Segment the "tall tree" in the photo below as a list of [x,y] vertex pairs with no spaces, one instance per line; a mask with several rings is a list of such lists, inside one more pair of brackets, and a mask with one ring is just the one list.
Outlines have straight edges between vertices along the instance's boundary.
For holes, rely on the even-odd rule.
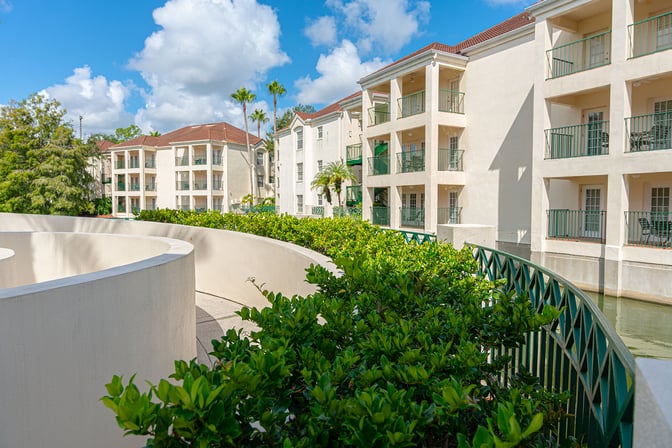
[[63,118],[66,112],[57,101],[47,99],[35,93],[28,98],[18,103],[14,102],[0,108],[0,211],[8,212],[76,215],[94,212],[91,200],[94,179],[88,170],[90,157],[94,156],[90,145],[82,142],[75,136],[72,126],[64,122]]
[[[277,100],[278,96],[283,96],[286,92],[285,87],[276,80],[275,80],[270,83],[267,86],[269,93],[273,95],[273,161],[279,161],[278,153],[277,128],[278,130],[277,121]],[[276,191],[275,185],[273,185],[274,191]],[[277,175],[276,178],[277,183]]]
[[115,131],[115,137],[118,142],[124,142],[132,139],[143,134],[141,128],[134,124],[132,124],[125,128],[117,128]]
[[259,138],[261,138],[260,133],[260,131],[261,125],[266,123],[270,120],[269,119],[264,111],[260,109],[255,109],[251,115],[249,117],[252,121],[257,123],[258,137]]
[[248,163],[250,178],[250,189],[252,195],[255,196],[254,167],[253,163],[254,159],[249,141],[249,136],[247,112],[247,104],[252,102],[256,99],[256,95],[244,87],[240,87],[236,92],[230,95],[233,100],[242,105],[243,109],[243,114],[245,125],[245,132],[247,155],[246,163]]
[[356,179],[355,175],[351,168],[341,160],[329,163],[323,170],[319,172],[311,183],[311,188],[315,190],[319,188],[325,195],[327,202],[331,204],[331,189],[336,193],[339,209],[341,206],[341,195],[343,184],[349,181],[355,181]]

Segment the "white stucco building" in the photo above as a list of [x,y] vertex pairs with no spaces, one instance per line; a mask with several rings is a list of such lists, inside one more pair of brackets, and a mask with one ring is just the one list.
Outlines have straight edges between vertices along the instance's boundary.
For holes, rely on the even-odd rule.
[[[227,123],[217,123],[188,126],[159,136],[142,136],[110,147],[113,215],[121,217],[133,216],[133,211],[166,208],[190,210],[216,210],[227,212],[250,193],[250,173],[247,156],[245,132]],[[259,198],[272,197],[273,180],[270,175],[269,158],[260,138],[249,134],[249,140],[254,149],[254,158],[250,161],[254,166],[254,195]]]

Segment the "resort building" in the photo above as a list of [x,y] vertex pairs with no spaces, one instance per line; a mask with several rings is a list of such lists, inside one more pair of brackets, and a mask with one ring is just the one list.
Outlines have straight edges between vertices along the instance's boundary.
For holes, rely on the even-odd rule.
[[[257,199],[273,195],[270,163],[261,138],[249,134],[250,144],[254,146],[254,158],[248,161],[245,132],[227,123],[219,123],[188,126],[157,137],[143,136],[110,147],[113,215],[120,217],[129,217],[139,210],[151,210],[159,208],[168,208],[188,210],[216,210],[227,212],[242,202],[246,195],[253,194]],[[250,187],[250,164],[253,164],[254,192]]]
[[94,198],[100,198],[111,197],[112,190],[111,181],[111,159],[109,149],[116,143],[105,140],[101,140],[96,142],[98,153],[96,156],[89,159],[89,171],[94,179],[94,183],[92,187]]

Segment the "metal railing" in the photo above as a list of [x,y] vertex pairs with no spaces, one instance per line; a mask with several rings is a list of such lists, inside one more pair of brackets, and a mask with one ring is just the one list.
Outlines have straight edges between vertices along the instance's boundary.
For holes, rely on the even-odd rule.
[[368,157],[369,167],[369,175],[382,175],[390,173],[390,159],[389,154],[387,155],[372,157]]
[[135,158],[131,158],[129,161],[129,169],[136,169],[140,167],[139,159]]
[[581,240],[594,241],[604,243],[606,231],[606,211],[602,210],[578,210],[556,209],[551,209],[547,211],[548,222],[547,229],[547,237],[554,239]]
[[375,206],[371,208],[372,224],[376,225],[385,226],[390,226],[390,211],[389,207],[379,206]]
[[668,49],[672,48],[672,12],[667,12],[657,16],[645,19],[634,23],[628,26],[628,30],[630,46],[630,57],[634,58],[651,54]]
[[314,216],[324,217],[324,206],[312,206],[311,214]]
[[369,119],[369,126],[372,126],[391,121],[390,120],[389,103],[378,103],[378,104],[368,109]]
[[156,163],[154,158],[149,159],[145,160],[145,168],[149,168],[151,169],[156,168]]
[[668,212],[632,211],[625,211],[625,217],[627,237],[626,242],[627,245],[640,245],[654,247],[671,248],[672,226],[672,215]]
[[207,181],[195,181],[194,184],[193,190],[207,190]]
[[347,186],[346,189],[346,196],[345,194],[346,205],[351,206],[362,203],[362,185],[355,185],[353,186]]
[[177,207],[178,211],[179,210],[189,211],[190,209],[190,205],[186,204],[181,204],[183,205],[178,204]]
[[474,257],[479,264],[482,275],[493,281],[503,279],[505,292],[527,297],[536,311],[541,313],[547,305],[561,310],[559,319],[537,331],[528,333],[517,349],[494,349],[491,354],[494,359],[511,358],[499,378],[505,385],[517,373],[526,372],[539,378],[542,386],[557,392],[568,392],[570,397],[564,409],[570,417],[561,423],[559,437],[561,442],[573,436],[587,446],[632,448],[635,381],[635,363],[632,355],[594,302],[581,290],[555,273],[524,259],[485,247],[475,246]]
[[333,212],[333,217],[348,217],[361,219],[362,211],[361,207],[349,206],[343,207],[334,207]]
[[362,165],[362,143],[356,144],[346,146],[346,160],[348,165]]
[[140,184],[138,183],[132,183],[131,182],[129,191],[140,191]]
[[547,50],[547,60],[548,66],[547,79],[550,79],[572,74],[610,64],[611,38],[611,31],[608,31]]
[[156,191],[156,184],[154,183],[150,183],[145,185],[145,191]]
[[397,172],[399,173],[418,172],[425,171],[425,150],[416,150],[414,151],[406,151],[397,153]]
[[187,166],[189,165],[189,161],[188,157],[176,157],[175,162],[176,166]]
[[117,207],[117,212],[120,213],[125,213],[126,211],[126,206],[121,204],[118,204]]
[[667,111],[659,113],[649,114],[625,118],[626,130],[629,136],[629,143],[628,148],[629,152],[649,151],[665,149],[672,149],[672,136],[670,129],[672,126],[672,111]]
[[190,186],[189,181],[177,181],[176,184],[176,190],[180,191],[189,190],[190,188]]
[[407,95],[398,98],[398,118],[402,118],[426,112],[425,111],[425,91],[424,90]]
[[221,157],[223,156],[213,156],[213,165],[222,165],[223,158]]
[[401,207],[400,212],[401,225],[407,227],[415,227],[424,228],[425,222],[425,212],[424,208],[419,208]]
[[193,164],[196,165],[206,165],[207,163],[207,156],[197,156],[199,157],[194,157]]
[[441,89],[439,92],[439,101],[438,110],[444,112],[456,113],[460,114],[464,114],[464,92],[457,91],[453,90]]
[[394,230],[400,233],[404,236],[406,243],[414,242],[418,244],[429,243],[436,243],[436,235],[434,234],[404,230]]
[[123,182],[118,182],[116,185],[117,188],[115,189],[118,191],[126,191],[126,184]]
[[222,190],[223,188],[223,182],[221,181],[213,181],[212,185],[212,189],[215,190]]
[[463,158],[464,150],[460,149],[452,149],[438,148],[438,171],[463,171]]
[[119,169],[124,169],[125,167],[125,161],[123,160],[117,160],[116,163],[116,168]]
[[446,208],[437,208],[437,224],[461,224],[461,217],[462,207],[450,207]]
[[595,121],[590,123],[554,128],[545,130],[546,140],[546,159],[552,159],[571,158],[588,156],[605,155],[609,153],[609,121]]

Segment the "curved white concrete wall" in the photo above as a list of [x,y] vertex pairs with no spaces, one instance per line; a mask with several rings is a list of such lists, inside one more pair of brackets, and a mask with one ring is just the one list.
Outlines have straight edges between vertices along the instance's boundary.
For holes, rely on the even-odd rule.
[[[196,355],[193,247],[181,241],[158,238],[79,234],[3,234],[16,248],[16,255],[8,259],[19,277],[24,269],[30,271],[24,278],[41,279],[85,270],[102,269],[98,271],[0,290],[0,447],[138,447],[138,440],[123,437],[111,414],[98,400],[105,392],[104,385],[115,374],[130,375],[137,372],[138,377],[156,381],[172,372],[175,358],[190,359]],[[104,269],[109,264],[95,259],[108,251],[118,255],[109,269]],[[123,247],[128,253],[119,253]]]

